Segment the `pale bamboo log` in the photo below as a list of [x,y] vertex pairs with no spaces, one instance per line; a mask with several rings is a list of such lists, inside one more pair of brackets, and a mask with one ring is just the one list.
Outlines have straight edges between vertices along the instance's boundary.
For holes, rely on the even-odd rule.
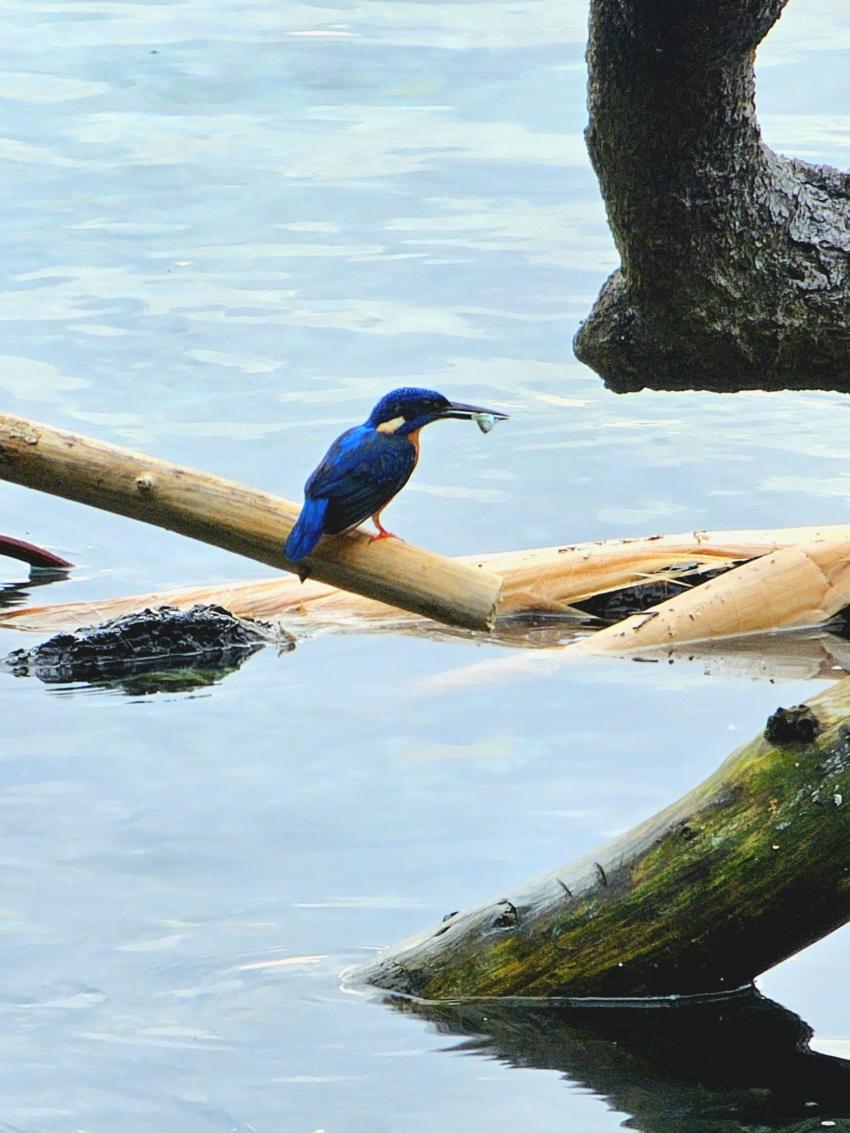
[[[283,569],[298,570],[283,558],[282,546],[299,513],[297,504],[235,482],[18,417],[0,413],[0,478],[159,526]],[[326,537],[305,563],[316,579],[447,623],[477,629],[489,629],[493,623],[502,580],[492,574],[419,549],[396,539],[373,542],[364,532],[352,532],[340,537]]]
[[810,542],[790,542],[781,549],[764,554],[649,609],[562,646],[540,649],[528,655],[481,662],[422,680],[419,691],[458,689],[513,679],[525,673],[543,673],[590,656],[609,655],[650,657],[665,655],[665,651],[693,643],[716,642],[767,632],[822,626],[850,605],[850,542],[844,528],[844,537],[816,539]]
[[[692,564],[709,567],[764,555],[775,549],[813,541],[850,539],[850,525],[827,525],[816,527],[687,533],[581,543],[572,545],[459,557],[458,562],[502,576],[504,583],[497,616],[538,612],[569,614],[573,604],[591,596],[644,582],[662,572]],[[417,626],[419,617],[381,602],[310,580],[302,586],[290,579],[267,579],[160,591],[108,600],[29,607],[0,614],[0,626],[38,632],[72,628],[166,603],[185,609],[199,602],[220,604],[238,616],[261,618],[299,618],[312,627],[355,628],[360,621],[372,628],[394,629],[403,625]]]
[[704,567],[722,566],[726,563],[759,557],[787,546],[806,544],[822,540],[850,540],[850,525],[824,525],[807,527],[758,530],[704,531],[583,543],[535,550],[507,552],[465,559],[502,575],[505,582],[498,615],[533,610],[557,611],[562,605],[576,603],[591,596],[633,585],[661,572],[691,564]]
[[[44,634],[77,629],[150,608],[168,605],[187,610],[198,604],[221,605],[237,616],[265,620],[283,620],[289,631],[307,635],[326,628],[336,632],[402,632],[435,639],[454,638],[467,633],[318,583],[306,582],[302,588],[291,579],[266,579],[160,591],[134,596],[16,609],[0,612],[0,629],[20,630]],[[663,659],[701,664],[706,673],[758,680],[836,680],[841,674],[850,674],[850,642],[830,634],[814,631],[803,633],[770,633],[664,648]],[[572,655],[563,641],[570,628],[563,619],[554,619],[545,627],[529,627],[513,619],[501,619],[488,637],[488,642],[512,649],[532,649],[560,661]],[[454,673],[423,686],[440,694],[453,685]],[[586,626],[576,625],[576,631],[587,633]]]
[[764,733],[731,755],[712,776],[681,799],[603,847],[476,908],[468,909],[372,958],[351,973],[350,979],[425,999],[482,996],[636,997],[732,991],[850,919],[850,852],[850,680],[844,680],[800,707],[773,716]]
[[719,639],[778,628],[791,629],[821,625],[850,605],[850,539],[790,546],[753,560],[634,616],[607,627],[575,644],[571,650],[582,653],[632,653],[685,643]]

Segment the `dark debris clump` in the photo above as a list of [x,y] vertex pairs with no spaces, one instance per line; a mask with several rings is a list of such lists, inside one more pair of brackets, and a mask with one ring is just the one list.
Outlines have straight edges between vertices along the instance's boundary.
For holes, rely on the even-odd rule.
[[698,563],[668,569],[658,578],[594,595],[574,603],[575,607],[607,624],[613,624],[634,614],[643,612],[681,593],[685,590],[702,584],[739,565],[742,560],[727,563],[720,567],[708,570],[701,569]]
[[186,611],[166,606],[127,615],[96,626],[58,635],[29,650],[17,649],[0,662],[0,666],[16,676],[34,676],[46,683],[102,682],[156,673],[163,676],[165,686],[175,686],[167,677],[179,671],[187,675],[191,670],[207,676],[201,683],[212,683],[217,671],[220,676],[239,667],[244,660],[270,641],[285,649],[295,648],[291,636],[265,623],[240,620],[222,607],[198,605]]

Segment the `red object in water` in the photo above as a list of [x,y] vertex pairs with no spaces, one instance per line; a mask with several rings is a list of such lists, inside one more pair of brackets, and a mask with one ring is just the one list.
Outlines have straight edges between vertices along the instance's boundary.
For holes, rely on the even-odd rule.
[[29,543],[6,536],[0,535],[0,554],[24,562],[33,567],[56,568],[71,568],[74,564],[48,551]]

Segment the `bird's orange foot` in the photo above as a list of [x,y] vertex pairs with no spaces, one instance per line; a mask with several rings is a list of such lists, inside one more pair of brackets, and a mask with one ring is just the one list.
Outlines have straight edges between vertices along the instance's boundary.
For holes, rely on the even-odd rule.
[[373,542],[385,539],[395,539],[401,541],[400,537],[388,531],[382,527],[379,527],[378,533],[372,536],[370,541]]

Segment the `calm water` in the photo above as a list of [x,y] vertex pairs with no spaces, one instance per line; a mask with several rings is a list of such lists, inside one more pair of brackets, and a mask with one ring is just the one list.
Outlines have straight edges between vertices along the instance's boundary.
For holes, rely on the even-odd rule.
[[[398,532],[450,554],[664,530],[849,521],[848,400],[832,394],[611,396],[571,355],[570,338],[615,259],[583,143],[585,5],[573,0],[287,3],[253,0],[6,0],[0,3],[0,157],[3,167],[0,399],[4,408],[202,467],[294,497],[327,442],[393,384],[430,384],[459,399],[508,407],[514,420],[485,437],[460,423],[428,431],[415,481],[387,514]],[[729,1112],[695,1092],[706,1049],[695,1039],[693,1060],[636,1071],[619,1039],[553,1032],[552,1048],[531,1041],[538,1023],[515,1016],[491,1042],[481,1019],[422,1019],[339,989],[339,969],[459,907],[491,897],[622,830],[698,782],[779,703],[796,703],[814,686],[705,677],[702,667],[599,665],[448,695],[416,695],[421,680],[497,652],[474,643],[323,635],[280,657],[268,648],[219,685],[199,692],[142,697],[0,676],[0,1018],[0,1128],[12,1130],[462,1130],[607,1131],[630,1119],[641,1130],[729,1129]],[[0,530],[49,545],[81,565],[70,580],[32,593],[38,601],[130,594],[166,584],[262,577],[269,572],[224,552],[24,490],[0,485]],[[840,165],[850,164],[846,5],[794,0],[761,55],[759,94],[765,134],[774,147]],[[759,986],[814,1027],[817,1051],[850,1055],[845,930],[764,977]],[[0,581],[23,581],[19,567],[0,558]],[[780,1128],[786,1116],[758,1114],[761,1128]],[[23,642],[0,632],[0,653]]]

